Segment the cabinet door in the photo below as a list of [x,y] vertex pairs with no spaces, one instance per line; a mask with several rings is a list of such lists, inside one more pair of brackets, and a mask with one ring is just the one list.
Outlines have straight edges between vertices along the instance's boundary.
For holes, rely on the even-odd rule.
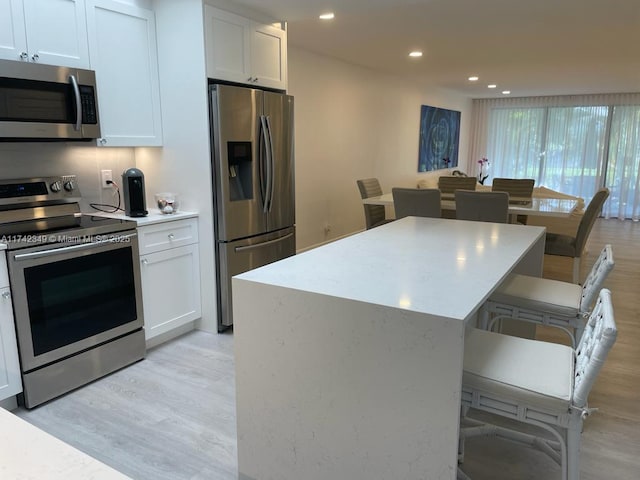
[[82,68],[89,68],[89,59],[86,20],[84,0],[24,0],[24,10],[29,60],[49,64]]
[[252,22],[245,18],[205,5],[205,47],[207,76],[210,78],[245,83],[251,83],[252,75],[250,70],[251,26]]
[[22,387],[16,340],[12,306],[9,287],[0,289],[0,401],[22,392]]
[[161,146],[162,136],[159,81],[156,41],[155,15],[149,10],[111,0],[87,0],[87,14],[90,48],[91,66],[96,72],[99,110],[100,114],[102,138],[98,140],[98,146]]
[[200,286],[200,279],[198,243],[141,256],[141,265],[145,334],[147,340],[176,328],[201,317]]
[[254,79],[253,83],[258,86],[286,90],[286,56],[287,50],[286,31],[267,25],[255,25],[252,32],[251,65],[251,71]]
[[0,58],[11,60],[21,60],[21,55],[25,54],[23,59],[27,58],[26,34],[22,0],[0,0]]

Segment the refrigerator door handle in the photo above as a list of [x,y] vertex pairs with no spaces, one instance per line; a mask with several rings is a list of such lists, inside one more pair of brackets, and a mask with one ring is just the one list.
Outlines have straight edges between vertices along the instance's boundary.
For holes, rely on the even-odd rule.
[[272,208],[273,203],[273,199],[275,188],[275,158],[273,144],[273,137],[270,118],[267,114],[266,119],[266,123],[268,132],[269,144],[268,142],[269,150],[269,157],[271,164],[270,163],[271,182],[270,193],[268,202],[268,211],[270,212]]
[[259,139],[258,159],[259,163],[258,165],[260,181],[260,191],[263,208],[263,213],[266,213],[266,203],[267,203],[265,179],[266,175],[265,156],[265,127],[263,119],[263,116],[260,116]]
[[272,149],[269,132],[268,121],[268,117],[262,115],[260,116],[261,128],[261,146],[265,147],[261,149],[261,154],[264,152],[263,162],[264,170],[266,170],[266,178],[264,182],[266,186],[264,190],[263,212],[266,214],[270,209],[270,200],[272,196],[273,180],[272,161]]
[[287,235],[271,240],[252,245],[242,246],[236,247],[234,248],[235,252],[241,252],[255,249],[280,242],[290,238],[295,234],[291,233],[287,234]]

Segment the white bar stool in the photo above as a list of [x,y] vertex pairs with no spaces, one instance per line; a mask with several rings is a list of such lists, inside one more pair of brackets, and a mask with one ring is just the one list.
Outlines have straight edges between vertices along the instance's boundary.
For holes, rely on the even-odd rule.
[[[561,466],[563,480],[578,480],[580,475],[579,456],[583,421],[593,410],[587,406],[587,396],[617,336],[610,291],[603,289],[591,314],[577,349],[563,345],[509,336],[478,329],[471,329],[466,332],[462,389],[462,418],[460,434],[459,463],[464,461],[464,439],[484,435],[495,436],[533,447],[547,454]],[[468,416],[469,408],[476,409],[543,428],[552,434],[556,440],[551,440],[510,428],[493,425],[475,420]],[[465,478],[465,474],[459,471],[458,478]]]
[[614,266],[614,261],[611,245],[607,244],[603,249],[582,286],[572,283],[516,274],[510,275],[498,288],[484,304],[481,311],[479,328],[491,331],[496,321],[506,318],[526,321],[560,328],[568,334],[574,348],[580,340],[586,320],[593,304],[607,276]]

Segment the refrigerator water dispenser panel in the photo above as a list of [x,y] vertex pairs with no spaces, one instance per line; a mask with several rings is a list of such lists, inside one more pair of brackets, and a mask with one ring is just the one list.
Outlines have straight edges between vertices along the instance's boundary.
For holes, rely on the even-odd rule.
[[253,199],[252,169],[252,142],[236,142],[228,141],[227,146],[228,162],[229,170],[228,174],[229,178],[229,192],[231,201]]

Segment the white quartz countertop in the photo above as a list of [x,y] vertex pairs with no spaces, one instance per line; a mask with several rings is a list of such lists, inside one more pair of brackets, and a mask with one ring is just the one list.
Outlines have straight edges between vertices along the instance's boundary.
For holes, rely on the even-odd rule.
[[197,212],[178,212],[170,214],[163,214],[157,209],[149,209],[148,215],[144,217],[133,217],[127,216],[122,212],[111,213],[101,212],[87,212],[86,215],[90,215],[107,217],[111,218],[131,220],[137,222],[138,226],[148,225],[166,222],[183,219],[199,217]]
[[426,218],[407,217],[236,276],[240,279],[410,310],[450,318],[464,320],[486,299],[496,285],[500,284],[513,267],[545,233],[545,228],[541,227]]
[[0,478],[8,480],[29,480],[33,479],[52,480],[125,480],[130,478],[110,467],[39,429],[0,407]]

